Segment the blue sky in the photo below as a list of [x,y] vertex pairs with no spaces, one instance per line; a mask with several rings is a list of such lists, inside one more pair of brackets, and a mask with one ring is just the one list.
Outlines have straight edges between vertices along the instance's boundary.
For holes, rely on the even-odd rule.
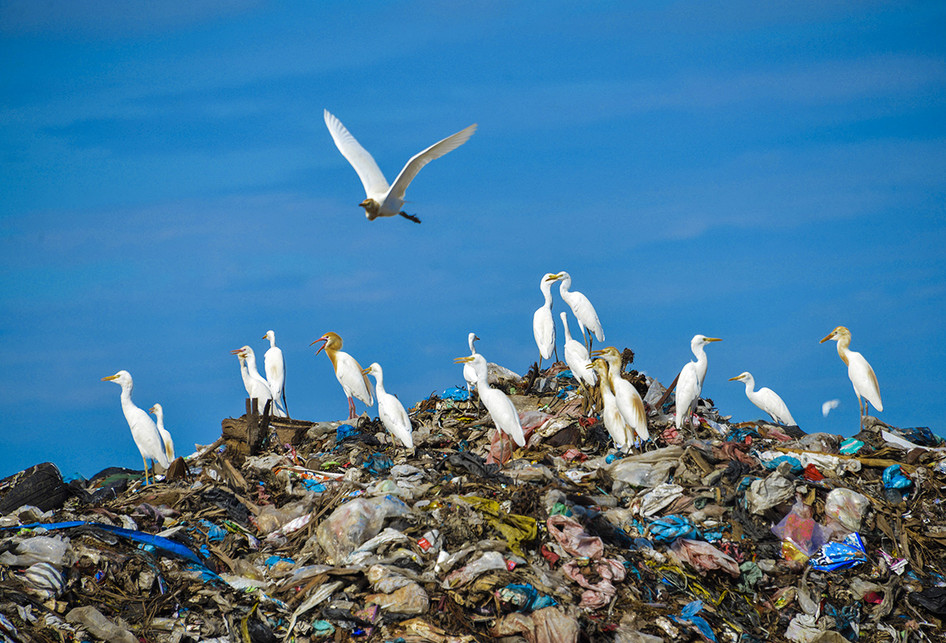
[[[219,437],[221,419],[242,414],[245,393],[232,349],[248,343],[261,355],[271,328],[287,358],[287,395],[292,416],[313,420],[342,419],[347,405],[326,358],[308,344],[333,329],[360,363],[381,362],[388,390],[409,404],[463,380],[452,358],[466,353],[466,333],[477,332],[484,357],[524,373],[537,354],[530,326],[542,273],[566,270],[597,308],[610,344],[636,351],[636,367],[668,384],[690,356],[689,339],[698,332],[725,340],[710,346],[705,394],[739,421],[761,416],[732,377],[745,370],[781,394],[804,430],[856,433],[858,405],[834,347],[817,341],[843,323],[880,378],[886,423],[943,430],[941,405],[946,398],[942,336],[946,311],[946,43],[946,7],[937,2],[614,3],[256,2],[249,0],[154,3],[9,0],[0,4],[0,374],[0,476],[48,459],[70,474],[90,475],[108,465],[141,466],[119,406],[119,387],[99,379],[125,368],[135,379],[134,399],[143,409],[160,402],[180,453]],[[466,145],[425,167],[406,194],[421,226],[399,218],[366,222],[359,179],[334,146],[321,117],[330,109],[372,154],[390,181],[410,155],[476,121],[480,129]],[[842,404],[825,420],[820,404],[834,397]],[[556,286],[554,312],[564,310]]]

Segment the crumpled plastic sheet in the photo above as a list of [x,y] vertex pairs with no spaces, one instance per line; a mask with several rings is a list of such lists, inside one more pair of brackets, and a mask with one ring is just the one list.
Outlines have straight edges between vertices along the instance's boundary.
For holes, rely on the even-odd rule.
[[483,574],[491,570],[506,570],[506,563],[502,556],[499,552],[491,551],[487,551],[477,558],[465,566],[449,574],[442,583],[443,589],[457,589],[465,586]]
[[511,552],[519,556],[524,556],[521,547],[521,543],[535,540],[537,536],[537,521],[531,517],[515,514],[509,514],[503,511],[497,501],[474,496],[457,496],[457,499],[473,506],[486,517],[487,522],[504,536]]
[[888,466],[884,470],[882,476],[884,487],[888,489],[907,489],[913,486],[912,480],[904,475],[899,464]]
[[547,607],[536,611],[528,615],[517,611],[502,617],[490,631],[491,636],[498,638],[517,634],[521,634],[528,643],[577,643],[580,632],[579,624],[576,618],[557,607]]
[[737,561],[708,542],[683,538],[678,538],[671,546],[671,550],[680,560],[688,562],[693,568],[702,573],[713,570],[722,570],[735,578],[739,577],[741,572]]
[[603,555],[604,547],[602,540],[598,537],[591,536],[586,532],[581,524],[572,518],[561,515],[553,515],[547,519],[547,527],[549,532],[560,546],[568,553],[574,556],[596,559]]
[[536,588],[529,584],[511,584],[497,590],[496,594],[500,601],[515,606],[516,611],[528,612],[559,604],[553,597],[540,593]]
[[750,512],[758,515],[768,509],[776,506],[793,498],[795,494],[795,483],[789,478],[775,471],[766,478],[753,480],[745,492],[745,499]]
[[812,517],[812,509],[800,501],[796,501],[791,511],[776,525],[772,527],[772,532],[784,542],[788,543],[803,556],[805,560],[814,554],[825,543],[826,539],[823,528]]
[[821,571],[833,571],[849,567],[869,561],[863,542],[858,533],[852,533],[839,542],[829,542],[824,545],[809,559],[809,563],[813,569]]
[[[624,580],[626,573],[623,563],[614,559],[600,558],[587,564],[574,560],[570,560],[563,565],[562,572],[586,590],[582,595],[579,607],[590,609],[597,609],[607,606],[617,591],[613,583]],[[593,568],[600,580],[594,584],[588,580],[585,570],[589,567]]]
[[850,489],[840,487],[830,491],[826,498],[824,513],[829,520],[839,524],[848,531],[855,532],[859,530],[864,517],[871,506],[870,498]]
[[649,526],[647,532],[650,538],[655,542],[660,542],[669,543],[681,538],[698,539],[702,538],[700,530],[694,525],[686,517],[677,515],[670,515],[654,521]]
[[697,614],[703,609],[703,602],[700,600],[695,600],[685,605],[679,616],[671,616],[670,618],[679,623],[692,625],[698,630],[703,637],[714,643],[718,640],[707,620]]
[[338,564],[359,546],[379,533],[385,520],[392,517],[410,515],[410,509],[403,501],[393,495],[374,498],[356,498],[336,508],[329,517],[321,522],[316,530],[317,538],[331,564]]

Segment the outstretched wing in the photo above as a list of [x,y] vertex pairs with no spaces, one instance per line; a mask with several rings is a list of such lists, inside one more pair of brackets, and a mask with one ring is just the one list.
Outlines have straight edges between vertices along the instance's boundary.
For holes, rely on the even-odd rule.
[[388,184],[372,156],[365,150],[336,117],[324,109],[324,118],[328,129],[338,149],[354,168],[362,182],[367,196],[371,197],[379,193],[383,194],[387,192],[389,188]]
[[408,186],[423,167],[431,161],[442,156],[464,144],[473,134],[478,125],[474,124],[434,144],[411,158],[398,175],[390,191],[390,196],[403,200],[404,194]]

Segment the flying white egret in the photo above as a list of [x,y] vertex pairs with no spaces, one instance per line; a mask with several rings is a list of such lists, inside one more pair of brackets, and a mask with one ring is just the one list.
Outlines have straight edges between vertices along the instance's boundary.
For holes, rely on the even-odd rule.
[[617,406],[625,422],[632,430],[634,439],[648,440],[647,416],[643,401],[637,389],[628,381],[621,376],[622,369],[621,354],[614,346],[595,351],[591,355],[600,355],[607,363],[608,367],[607,371]]
[[155,423],[147,412],[135,405],[132,400],[133,382],[131,375],[126,370],[120,370],[116,374],[102,378],[102,381],[112,381],[121,386],[121,404],[123,413],[131,431],[135,443],[143,459],[145,483],[149,485],[147,459],[160,463],[165,469],[170,465],[162,438]]
[[410,419],[402,404],[395,396],[385,391],[383,381],[383,373],[380,365],[376,362],[371,364],[368,368],[363,370],[363,375],[374,375],[376,383],[375,387],[378,405],[379,417],[383,426],[391,434],[404,446],[409,449],[413,449],[412,428]]
[[161,404],[156,403],[148,410],[155,415],[157,429],[162,439],[166,455],[169,462],[175,460],[174,444],[171,436],[164,426],[163,411]]
[[691,350],[697,358],[696,362],[688,362],[682,369],[677,381],[675,400],[675,425],[678,430],[681,428],[683,419],[688,418],[695,409],[701,392],[708,365],[707,358],[703,347],[708,343],[722,340],[718,338],[712,338],[697,334],[691,339]]
[[766,413],[776,422],[788,426],[798,425],[792,417],[784,401],[771,389],[764,387],[755,392],[754,387],[755,383],[753,376],[748,372],[744,372],[737,376],[733,377],[728,381],[740,381],[745,383],[745,390],[747,398],[755,405]]
[[[267,402],[272,400],[272,394],[268,383],[259,373],[257,369],[254,350],[246,345],[240,348],[232,350],[231,354],[236,355],[239,359],[245,388],[249,398],[257,401],[258,412],[263,413]],[[278,410],[273,403],[270,411],[274,416]]]
[[602,398],[602,404],[601,417],[606,429],[611,436],[617,448],[624,449],[634,441],[634,431],[626,422],[618,407],[614,392],[612,388],[609,373],[610,369],[608,364],[602,359],[595,359],[592,364],[594,370],[597,374],[598,383]]
[[823,417],[827,417],[832,410],[837,408],[840,404],[840,400],[836,399],[825,401],[822,405],[822,411]]
[[[467,384],[468,392],[471,398],[474,387],[475,389],[477,377],[475,369],[472,363],[468,363],[463,365],[463,377]],[[476,352],[474,345],[474,342],[480,339],[475,333],[471,332],[468,336],[468,342],[471,354],[475,356]]]
[[[605,337],[603,329],[593,305],[583,293],[570,290],[571,284],[571,278],[568,272],[563,271],[545,278],[551,281],[560,281],[560,294],[562,298],[570,308],[578,321],[581,332],[589,349],[592,341],[590,334],[592,334],[600,341],[604,341]],[[590,333],[586,332],[586,327]]]
[[556,347],[555,341],[556,337],[554,320],[552,314],[552,301],[551,288],[554,275],[547,272],[540,281],[540,289],[544,299],[544,304],[535,311],[533,318],[533,328],[534,336],[540,355],[538,366],[541,371],[541,359],[549,359]]
[[867,401],[878,411],[883,412],[883,407],[878,382],[873,370],[864,357],[858,352],[849,350],[851,335],[849,330],[843,326],[837,326],[829,335],[822,339],[820,344],[830,340],[836,340],[838,353],[841,359],[848,367],[848,376],[851,381],[858,400],[860,412],[860,425],[862,429],[868,413]]
[[283,354],[280,348],[276,346],[274,330],[270,330],[262,337],[270,341],[270,348],[264,353],[264,366],[265,378],[270,388],[274,404],[278,406],[282,402],[281,411],[288,417],[288,411],[285,396],[285,362]]
[[343,341],[339,335],[333,332],[328,332],[310,344],[310,346],[320,342],[326,342],[317,350],[316,355],[324,350],[332,363],[335,374],[347,398],[349,410],[349,419],[356,417],[353,395],[367,406],[373,406],[372,387],[360,364],[349,354],[342,351]]
[[564,328],[565,337],[564,350],[564,355],[566,363],[571,370],[575,378],[581,383],[589,387],[594,386],[596,379],[596,375],[591,363],[588,351],[584,345],[572,338],[568,325],[566,313],[563,310],[560,315]]
[[490,387],[487,381],[487,362],[481,354],[477,353],[469,356],[454,359],[454,363],[472,363],[474,367],[477,378],[476,388],[480,399],[486,408],[498,431],[511,437],[519,447],[525,446],[525,439],[523,430],[521,426],[518,413],[512,401],[501,391]]
[[387,217],[399,215],[420,224],[419,218],[401,211],[407,187],[425,165],[455,149],[466,142],[476,130],[476,123],[434,144],[412,157],[397,176],[393,185],[389,186],[373,157],[365,150],[334,115],[325,110],[324,119],[330,133],[338,149],[354,168],[362,182],[366,193],[366,199],[358,205],[365,208],[367,219],[372,220],[378,217]]

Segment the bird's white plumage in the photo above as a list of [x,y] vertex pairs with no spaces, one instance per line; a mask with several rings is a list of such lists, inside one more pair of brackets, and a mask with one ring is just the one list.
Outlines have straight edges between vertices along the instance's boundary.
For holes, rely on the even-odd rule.
[[618,407],[609,376],[609,368],[605,360],[595,359],[592,366],[597,374],[598,383],[602,399],[601,417],[606,429],[619,449],[623,449],[634,441],[633,430],[626,422]]
[[[467,384],[468,392],[471,396],[474,388],[475,389],[477,377],[475,368],[472,362],[464,363],[463,370],[463,377]],[[471,332],[468,336],[468,343],[471,356],[476,354],[474,342],[479,339],[475,333]]]
[[[237,355],[240,362],[245,388],[250,399],[256,399],[259,412],[263,413],[266,403],[273,399],[269,384],[258,372],[256,363],[255,354],[251,347],[246,345],[238,349],[234,349],[231,353]],[[270,413],[275,415],[277,410],[272,404]]]
[[564,328],[565,339],[564,348],[564,354],[566,362],[575,377],[585,385],[590,387],[594,385],[596,381],[596,375],[591,363],[588,351],[583,344],[572,338],[568,325],[566,313],[562,312],[560,315]]
[[766,413],[776,422],[788,426],[797,425],[791,415],[785,402],[771,389],[764,387],[758,390],[754,390],[754,378],[748,371],[730,379],[730,381],[740,381],[745,383],[745,390],[747,398],[755,405]]
[[503,392],[489,386],[487,379],[487,362],[481,354],[477,353],[470,356],[456,359],[455,362],[466,363],[473,363],[477,377],[477,392],[498,431],[510,436],[519,447],[525,446],[525,439],[518,412],[513,403]]
[[[837,350],[841,359],[848,367],[848,375],[856,394],[861,410],[861,420],[862,426],[868,411],[867,401],[878,411],[883,411],[883,407],[877,379],[873,370],[865,358],[859,353],[849,349],[851,338],[850,332],[846,327],[840,326],[833,330],[831,334],[822,339],[821,343],[831,340],[837,341]],[[862,397],[865,401],[862,405]]]
[[352,397],[356,397],[367,406],[372,406],[374,402],[370,383],[361,366],[352,356],[341,350],[344,341],[337,333],[328,332],[312,343],[325,342],[318,350],[316,354],[324,350],[332,363],[335,375],[348,400],[350,418],[355,417],[355,409]]
[[413,449],[412,428],[410,419],[402,404],[395,396],[386,392],[383,382],[383,371],[378,363],[372,363],[363,373],[373,375],[376,381],[375,388],[378,405],[379,417],[384,427],[404,446],[409,449]]
[[338,149],[354,168],[362,182],[368,199],[373,200],[379,208],[374,214],[366,207],[366,214],[370,221],[379,216],[393,216],[399,214],[404,202],[405,191],[421,169],[431,161],[440,157],[455,149],[467,141],[478,127],[474,124],[434,144],[412,157],[402,169],[393,184],[389,186],[373,157],[366,151],[335,116],[325,109],[324,116],[326,125]]
[[135,405],[132,400],[133,380],[129,372],[122,369],[114,375],[102,378],[103,381],[113,381],[121,386],[121,404],[123,413],[128,424],[134,440],[143,460],[146,483],[148,471],[147,460],[150,459],[159,463],[165,468],[169,467],[170,462],[165,451],[164,443],[155,423],[147,412]]
[[600,341],[604,341],[605,337],[603,329],[595,309],[587,297],[582,292],[570,290],[571,284],[571,278],[568,272],[563,271],[547,278],[553,281],[560,280],[560,294],[562,298],[572,311],[578,322],[581,331],[584,337],[586,328]]
[[621,377],[621,359],[620,354],[615,347],[608,347],[594,353],[601,355],[607,364],[607,371],[610,383],[618,409],[627,425],[629,426],[633,433],[632,439],[649,440],[646,410],[642,399],[636,388],[628,381]]
[[694,411],[700,395],[708,366],[708,361],[703,347],[709,342],[721,341],[717,338],[711,338],[698,334],[691,339],[691,350],[697,358],[696,362],[688,362],[681,371],[677,382],[675,400],[675,425],[677,429],[681,429],[683,420],[688,417]]
[[555,275],[547,272],[540,281],[540,290],[544,298],[544,304],[535,311],[533,319],[533,329],[535,341],[542,359],[549,359],[552,355],[555,345],[556,336],[554,320],[552,314],[552,303],[551,288],[553,281],[549,279]]
[[269,386],[274,404],[284,415],[288,413],[283,402],[286,370],[283,353],[279,347],[275,344],[275,335],[273,330],[269,330],[263,338],[270,342],[270,348],[265,351],[264,358],[264,369],[266,382]]
[[822,405],[822,411],[823,417],[827,417],[832,410],[837,408],[840,404],[840,400],[836,399],[825,401]]
[[169,462],[175,460],[175,454],[173,440],[169,431],[165,428],[164,423],[163,407],[156,402],[148,411],[154,414],[157,429],[162,439],[166,455]]

